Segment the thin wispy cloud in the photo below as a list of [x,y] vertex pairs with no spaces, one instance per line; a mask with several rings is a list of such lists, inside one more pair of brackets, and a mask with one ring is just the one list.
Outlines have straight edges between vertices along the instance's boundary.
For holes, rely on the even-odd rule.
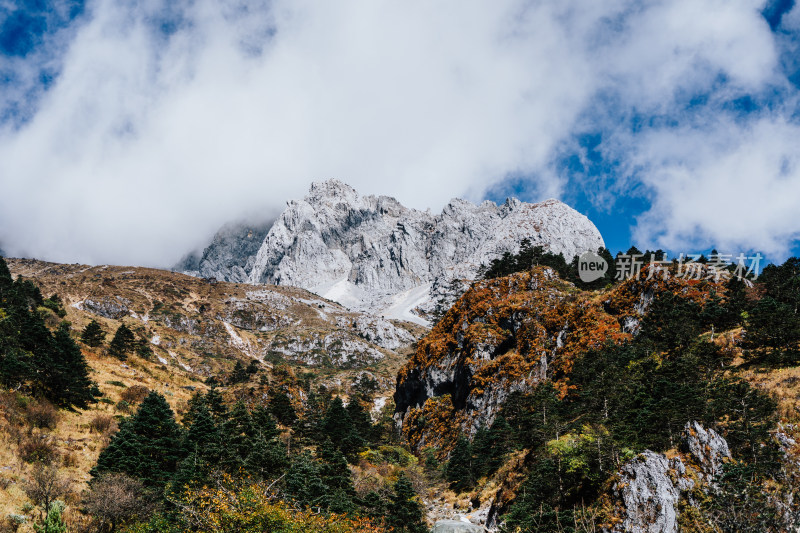
[[[27,51],[7,51],[0,61],[6,79],[0,97],[0,243],[8,252],[58,260],[168,265],[228,221],[244,217],[267,218],[279,212],[287,199],[302,196],[311,181],[337,176],[365,193],[389,194],[414,207],[438,210],[452,197],[465,195],[476,201],[513,183],[531,199],[559,196],[569,200],[580,190],[597,209],[625,209],[628,194],[644,198],[648,206],[635,222],[634,235],[647,245],[676,247],[720,243],[785,254],[800,231],[800,221],[791,219],[791,193],[800,187],[800,168],[795,164],[798,121],[791,55],[799,25],[798,7],[782,14],[773,29],[764,14],[764,2],[695,0],[671,2],[589,1],[394,3],[276,1],[272,2],[200,1],[181,3],[152,0],[137,3],[96,1],[79,10],[59,2],[50,9],[63,23],[29,41]],[[755,198],[760,201],[749,225],[733,214]],[[580,140],[588,134],[598,139],[591,156]]]

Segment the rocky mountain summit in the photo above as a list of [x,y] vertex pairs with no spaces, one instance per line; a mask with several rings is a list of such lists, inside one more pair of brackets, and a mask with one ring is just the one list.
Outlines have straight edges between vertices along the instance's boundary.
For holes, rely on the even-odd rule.
[[523,238],[553,253],[561,253],[569,261],[577,254],[605,246],[600,233],[590,220],[560,201],[550,199],[533,205],[511,198],[501,205],[488,201],[475,205],[465,200],[453,199],[438,215],[404,207],[396,199],[385,196],[361,196],[351,187],[336,179],[313,184],[305,199],[291,201],[269,230],[257,252],[251,257],[247,246],[241,248],[241,254],[218,254],[215,249],[234,250],[223,237],[203,254],[218,260],[207,260],[200,265],[199,275],[227,281],[247,281],[253,284],[289,285],[303,288],[354,309],[422,323],[426,322],[414,310],[430,311],[440,299],[454,299],[450,289],[454,280],[475,280],[479,267],[506,253],[518,251]]

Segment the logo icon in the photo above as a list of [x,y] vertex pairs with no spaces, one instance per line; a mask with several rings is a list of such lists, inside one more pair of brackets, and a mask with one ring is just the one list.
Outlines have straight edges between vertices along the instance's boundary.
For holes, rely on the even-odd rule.
[[602,277],[608,269],[608,263],[604,258],[593,252],[587,251],[580,255],[578,259],[578,273],[581,280],[586,283],[592,282]]

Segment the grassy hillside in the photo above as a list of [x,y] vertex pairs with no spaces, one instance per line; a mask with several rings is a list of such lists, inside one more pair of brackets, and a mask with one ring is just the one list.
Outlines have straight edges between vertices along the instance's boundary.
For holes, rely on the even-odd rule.
[[[56,294],[59,308],[40,306],[35,310],[52,331],[65,320],[90,369],[89,378],[97,385],[97,401],[84,409],[59,409],[24,386],[0,392],[0,517],[35,514],[24,488],[35,464],[42,460],[57,465],[60,475],[72,481],[67,498],[67,516],[74,521],[86,520],[76,510],[90,478],[89,471],[124,417],[133,414],[150,390],[160,393],[180,419],[186,414],[192,396],[207,392],[213,382],[229,404],[242,399],[254,405],[282,392],[301,414],[308,391],[321,388],[346,398],[355,388],[369,386],[376,415],[391,394],[396,372],[405,360],[411,343],[423,330],[414,324],[390,323],[356,314],[306,291],[290,288],[214,283],[172,272],[134,267],[67,265],[16,259],[7,262],[14,279],[32,281],[48,299]],[[124,324],[133,332],[136,346],[122,358],[111,355],[109,346],[118,328]],[[99,323],[106,336],[100,346],[91,347],[80,341],[82,330],[92,321]],[[251,372],[234,380],[237,363]]]

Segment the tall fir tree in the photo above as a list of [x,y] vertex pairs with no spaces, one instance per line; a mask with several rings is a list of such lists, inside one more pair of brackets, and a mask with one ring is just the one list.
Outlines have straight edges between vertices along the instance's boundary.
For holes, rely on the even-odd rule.
[[191,422],[185,435],[184,447],[187,451],[196,455],[196,457],[212,464],[218,462],[222,453],[222,440],[219,428],[215,422],[205,402],[194,407]]
[[272,414],[279,422],[285,426],[290,427],[294,425],[298,418],[290,399],[284,391],[277,391],[272,397],[269,402],[269,407]]
[[470,489],[475,484],[472,461],[472,448],[470,442],[462,434],[459,438],[444,469],[444,477],[449,482],[452,489],[458,492]]
[[118,432],[112,437],[108,446],[101,452],[96,465],[91,472],[93,476],[108,472],[121,472],[141,480],[146,487],[158,489],[163,488],[176,472],[179,461],[186,455],[182,445],[183,439],[182,430],[175,421],[174,414],[163,396],[154,391],[145,398],[136,413],[122,422]]
[[423,518],[423,510],[421,505],[411,483],[406,476],[405,473],[401,473],[397,481],[394,486],[394,491],[390,498],[390,503],[387,518],[387,523],[392,527],[394,532],[415,533],[427,533],[428,531]]
[[89,377],[89,367],[80,349],[71,337],[68,323],[62,323],[54,334],[54,355],[51,367],[43,384],[48,393],[48,397],[63,406],[76,406],[85,409],[89,403],[94,401],[93,384]]
[[326,440],[321,447],[319,457],[320,463],[319,472],[321,480],[327,488],[326,494],[320,503],[332,512],[341,513],[348,513],[355,510],[354,500],[355,494],[351,473],[344,455],[332,444],[330,440]]
[[88,346],[93,347],[98,347],[104,342],[106,335],[101,326],[96,320],[92,320],[83,330],[81,336],[82,342]]
[[328,491],[320,476],[318,465],[309,454],[305,452],[295,457],[284,479],[284,487],[287,494],[301,506],[320,509]]
[[247,382],[250,377],[241,361],[236,361],[234,368],[230,376],[229,381],[230,384],[235,384]]
[[222,424],[220,433],[224,444],[220,464],[230,472],[234,473],[245,464],[246,460],[256,441],[256,430],[251,416],[244,403],[240,401],[232,409],[226,421]]
[[366,443],[373,441],[373,426],[371,417],[368,411],[364,406],[367,401],[360,395],[356,394],[351,396],[346,409],[351,420],[354,432]]
[[117,330],[109,346],[109,354],[122,360],[126,359],[128,354],[135,348],[135,337],[133,333],[125,324],[121,324]]

